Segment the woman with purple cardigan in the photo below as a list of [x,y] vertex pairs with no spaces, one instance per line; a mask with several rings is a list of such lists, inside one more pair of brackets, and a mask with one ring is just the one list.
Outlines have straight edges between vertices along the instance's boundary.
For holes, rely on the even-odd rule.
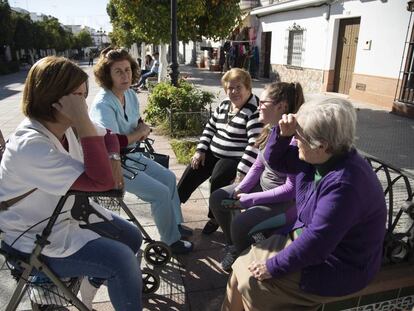
[[[256,146],[260,151],[254,163],[240,184],[233,184],[214,191],[210,197],[209,205],[216,219],[223,231],[226,240],[225,255],[220,265],[224,271],[231,271],[231,266],[241,252],[254,242],[252,235],[270,227],[274,233],[287,234],[296,220],[295,195],[295,185],[294,176],[272,170],[264,161],[262,151],[265,146],[272,126],[276,125],[284,113],[295,113],[304,102],[302,89],[300,84],[278,82],[267,85],[261,96],[259,110],[259,121],[267,125],[256,142]],[[240,209],[246,210],[240,214]],[[225,200],[231,198],[235,200]]]
[[[296,203],[298,218],[292,230],[294,238],[285,248],[273,237],[259,243],[237,259],[233,265],[233,273],[228,283],[227,292],[221,310],[318,310],[322,304],[338,297],[354,293],[366,287],[373,279],[381,266],[387,209],[381,185],[375,173],[365,159],[361,157],[353,146],[356,124],[356,114],[351,102],[337,98],[331,98],[317,102],[310,102],[302,105],[297,114],[283,115],[278,127],[274,128],[270,136],[264,156],[270,167],[288,173],[296,175]],[[297,141],[297,147],[289,144],[294,135]]]

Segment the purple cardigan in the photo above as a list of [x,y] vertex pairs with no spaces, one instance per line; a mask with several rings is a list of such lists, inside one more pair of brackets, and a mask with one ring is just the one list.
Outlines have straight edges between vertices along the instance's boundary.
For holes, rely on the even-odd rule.
[[272,168],[283,172],[296,174],[296,198],[298,214],[298,219],[294,228],[303,227],[302,234],[286,248],[273,257],[267,260],[266,265],[273,277],[280,277],[289,273],[301,270],[300,288],[307,292],[323,296],[343,296],[357,291],[367,286],[379,270],[381,263],[387,209],[382,188],[377,177],[370,166],[355,150],[351,150],[342,157],[328,174],[324,176],[316,186],[314,182],[315,167],[298,159],[298,148],[294,146],[289,146],[290,138],[279,136],[279,129],[275,128],[271,133],[264,156]]

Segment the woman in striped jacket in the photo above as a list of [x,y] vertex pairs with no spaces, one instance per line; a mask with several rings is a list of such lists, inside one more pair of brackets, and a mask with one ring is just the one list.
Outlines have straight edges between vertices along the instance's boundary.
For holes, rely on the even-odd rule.
[[[233,68],[222,77],[221,81],[228,98],[221,103],[214,112],[206,126],[201,137],[196,151],[178,184],[178,192],[181,202],[185,203],[199,185],[209,178],[211,183],[210,193],[231,183],[237,177],[237,181],[241,180],[255,161],[257,154],[257,150],[254,146],[256,140],[262,129],[262,125],[258,119],[258,98],[252,94],[251,77],[247,71],[237,68]],[[210,234],[217,230],[218,226],[211,211],[208,212],[209,220],[203,230],[203,234]]]

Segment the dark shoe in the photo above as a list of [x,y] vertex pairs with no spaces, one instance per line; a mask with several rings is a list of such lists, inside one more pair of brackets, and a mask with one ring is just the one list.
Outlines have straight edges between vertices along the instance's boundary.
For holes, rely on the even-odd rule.
[[202,232],[204,234],[209,235],[215,232],[220,227],[214,219],[210,219],[206,224],[203,229]]
[[178,224],[178,229],[180,233],[182,238],[187,238],[193,235],[193,233],[192,229],[188,228],[189,227],[184,227],[180,224]]
[[235,247],[232,245],[227,245],[225,248],[225,255],[221,262],[220,263],[222,269],[227,272],[231,272],[232,270],[232,265],[238,257],[237,251]]
[[192,243],[188,241],[179,240],[174,243],[170,245],[170,250],[171,248],[172,253],[177,255],[180,254],[186,254],[192,251],[193,249],[193,245]]

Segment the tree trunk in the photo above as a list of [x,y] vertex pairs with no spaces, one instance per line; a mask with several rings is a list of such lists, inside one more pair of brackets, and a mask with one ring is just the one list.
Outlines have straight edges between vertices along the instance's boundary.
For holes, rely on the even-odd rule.
[[159,59],[160,63],[158,80],[159,82],[168,80],[167,79],[168,64],[167,59],[167,49],[166,44],[161,44],[159,47]]
[[190,65],[195,66],[196,66],[197,55],[196,46],[196,41],[193,41],[192,57],[191,60]]
[[146,53],[146,46],[145,42],[142,42],[141,45],[141,68],[139,69],[145,69],[145,63],[146,57],[145,59]]

